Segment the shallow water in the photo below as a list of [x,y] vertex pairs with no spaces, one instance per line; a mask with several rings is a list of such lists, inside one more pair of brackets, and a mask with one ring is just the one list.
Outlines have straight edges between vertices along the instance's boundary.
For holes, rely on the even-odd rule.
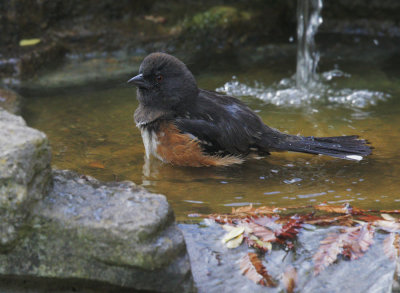
[[[53,153],[53,166],[60,169],[70,169],[93,176],[101,180],[131,180],[153,191],[167,196],[179,220],[188,220],[187,215],[193,213],[229,212],[232,206],[239,206],[248,204],[285,206],[289,205],[314,204],[322,202],[337,203],[349,202],[363,208],[392,209],[400,207],[399,187],[400,182],[400,79],[394,65],[376,64],[335,61],[337,63],[325,63],[326,71],[333,69],[335,65],[348,75],[331,79],[326,85],[332,90],[349,89],[376,91],[385,94],[385,100],[376,100],[376,105],[366,105],[363,109],[350,104],[328,101],[332,91],[323,92],[323,97],[303,106],[292,107],[286,105],[278,106],[251,96],[239,97],[261,116],[265,123],[287,133],[320,136],[328,136],[357,134],[370,141],[375,148],[372,156],[360,162],[347,161],[320,156],[291,153],[275,153],[261,160],[249,160],[244,165],[222,168],[185,168],[168,165],[152,160],[150,166],[145,166],[144,151],[139,131],[134,125],[132,116],[137,105],[135,89],[117,83],[114,88],[98,90],[94,87],[61,92],[54,95],[40,94],[27,98],[23,115],[29,125],[45,132],[50,140]],[[294,73],[293,64],[279,63],[248,68],[241,68],[230,65],[228,69],[196,75],[200,88],[215,89],[221,87],[235,75],[239,81],[252,87],[268,88]]]

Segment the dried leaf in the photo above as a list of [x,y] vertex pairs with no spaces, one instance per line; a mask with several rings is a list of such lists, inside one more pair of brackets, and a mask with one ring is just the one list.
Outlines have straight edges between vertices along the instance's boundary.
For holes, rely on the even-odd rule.
[[26,39],[20,40],[19,45],[20,46],[30,46],[35,45],[41,42],[41,40],[37,38],[35,39]]
[[250,233],[254,234],[257,237],[262,241],[265,242],[274,242],[278,240],[275,235],[275,233],[266,227],[256,224],[252,222],[248,222],[250,223],[244,223],[248,228]]
[[243,234],[240,234],[240,235],[232,239],[226,243],[226,247],[231,249],[236,248],[242,244],[243,240]]
[[298,234],[299,230],[303,224],[304,218],[292,218],[284,225],[283,225],[281,229],[274,232],[277,237],[288,239],[289,238],[293,238]]
[[361,257],[373,242],[374,229],[370,223],[355,227],[348,227],[342,230],[341,233],[330,233],[321,243],[321,245],[313,258],[315,266],[314,269],[314,274],[317,275],[336,260],[339,254],[343,254],[352,260],[356,259]]
[[286,290],[286,292],[290,293],[294,292],[294,289],[296,285],[298,276],[297,277],[297,272],[295,268],[293,266],[289,265],[285,270],[282,276],[282,282]]
[[240,264],[241,272],[244,275],[249,279],[258,284],[265,286],[271,287],[275,287],[276,285],[269,274],[264,266],[261,261],[255,253],[248,253],[242,260]]
[[239,226],[232,228],[231,231],[224,235],[223,239],[222,237],[222,242],[225,243],[237,237],[242,234],[243,234],[244,230],[244,227],[242,226]]
[[328,212],[330,213],[349,214],[353,214],[351,215],[360,214],[366,212],[366,210],[359,209],[351,206],[352,205],[346,204],[339,206],[329,205],[325,204],[321,204],[313,207],[317,210]]
[[400,235],[396,233],[390,233],[385,239],[383,243],[383,249],[385,254],[389,259],[394,260],[398,260],[400,256]]
[[306,220],[305,219],[305,223],[313,225],[317,225],[322,226],[336,224],[334,225],[347,226],[351,226],[353,223],[353,219],[351,215],[349,214],[345,214],[347,215],[335,216],[326,216],[316,217]]
[[381,210],[380,212],[382,213],[391,214],[400,214],[400,210]]
[[389,232],[399,232],[400,230],[400,223],[398,222],[383,220],[378,220],[374,222],[374,226],[375,225],[379,228]]
[[253,235],[250,235],[250,236],[246,238],[246,241],[249,246],[260,250],[263,252],[271,251],[272,249],[272,243],[270,242],[266,242],[261,240],[257,237]]
[[355,227],[360,229],[348,232],[348,237],[344,240],[345,242],[343,254],[352,260],[358,259],[358,258],[362,257],[369,247],[373,242],[373,238],[375,230],[371,224],[366,224],[361,226]]
[[90,162],[88,165],[88,166],[93,168],[104,169],[105,167],[101,162],[93,161],[94,162]]
[[150,21],[156,23],[164,23],[166,22],[166,18],[161,16],[147,15],[143,18],[145,18],[145,20]]
[[397,220],[397,219],[388,214],[384,213],[382,213],[381,216],[384,220],[391,221],[392,221],[396,222]]

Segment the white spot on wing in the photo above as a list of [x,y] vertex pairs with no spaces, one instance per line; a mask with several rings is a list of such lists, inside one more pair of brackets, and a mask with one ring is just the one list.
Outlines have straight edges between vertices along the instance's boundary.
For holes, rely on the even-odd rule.
[[348,159],[355,160],[359,161],[363,159],[363,157],[359,155],[347,155],[346,158]]

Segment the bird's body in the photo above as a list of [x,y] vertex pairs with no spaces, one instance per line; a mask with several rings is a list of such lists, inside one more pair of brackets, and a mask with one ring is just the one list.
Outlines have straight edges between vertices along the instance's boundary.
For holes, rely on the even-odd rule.
[[265,125],[255,113],[241,101],[233,97],[206,90],[199,89],[192,74],[183,63],[173,56],[162,53],[153,53],[145,58],[140,68],[140,74],[128,81],[138,86],[138,99],[140,103],[138,108],[135,112],[135,124],[140,128],[147,156],[153,155],[163,161],[176,165],[197,167],[204,166],[224,166],[241,163],[251,154],[266,155],[273,151],[291,151],[315,154],[323,154],[346,159],[359,160],[372,152],[364,140],[360,140],[355,136],[347,136],[320,138],[296,136],[282,133]]

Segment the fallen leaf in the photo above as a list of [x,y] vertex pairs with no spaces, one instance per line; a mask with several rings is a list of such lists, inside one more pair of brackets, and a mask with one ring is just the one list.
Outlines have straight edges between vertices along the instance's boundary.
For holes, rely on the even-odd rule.
[[354,260],[359,258],[363,256],[373,242],[374,231],[375,233],[374,227],[370,224],[366,224],[361,226],[355,227],[359,229],[348,232],[348,237],[344,241],[345,243],[343,249],[343,254],[349,258],[350,260]]
[[342,226],[351,226],[353,222],[352,216],[349,214],[345,214],[347,215],[335,216],[327,216],[315,217],[304,221],[305,223],[313,225],[317,225],[321,226],[330,225],[334,224]]
[[231,249],[236,248],[242,244],[244,236],[242,235],[244,234],[240,234],[240,235],[230,240],[226,243],[226,247]]
[[273,251],[272,250],[272,244],[273,243],[260,240],[259,238],[254,235],[250,235],[250,236],[246,238],[246,243],[247,241],[248,246],[261,250],[263,252]]
[[244,230],[244,227],[242,226],[239,226],[232,228],[227,234],[226,233],[222,239],[222,242],[225,243],[237,237],[242,234],[243,234]]
[[280,230],[275,231],[275,235],[280,238],[288,239],[289,238],[293,238],[298,234],[299,230],[302,226],[304,219],[305,218],[302,217],[298,218],[291,218],[285,225],[284,224]]
[[400,214],[400,210],[381,210],[380,212],[382,213],[393,214]]
[[364,255],[366,251],[373,242],[374,230],[373,226],[370,224],[366,224],[354,227],[347,227],[339,233],[330,233],[325,239],[321,241],[321,245],[313,258],[315,266],[314,269],[314,274],[317,275],[336,260],[339,254],[343,254],[352,260],[359,258]]
[[20,40],[19,45],[20,46],[30,46],[35,45],[41,42],[41,40],[37,38],[33,39],[24,39]]
[[388,214],[384,213],[382,213],[381,216],[384,220],[396,222],[397,220],[397,219]]
[[275,233],[266,227],[256,224],[252,222],[248,222],[250,223],[245,223],[242,225],[246,225],[248,228],[250,233],[254,234],[257,237],[262,241],[265,242],[274,242],[278,240],[275,235]]
[[105,167],[101,162],[93,161],[94,162],[90,162],[88,165],[88,166],[93,168],[104,169]]
[[339,206],[329,205],[325,204],[321,204],[313,207],[317,210],[328,212],[330,213],[349,214],[353,214],[353,215],[357,214],[361,214],[367,211],[365,210],[359,209],[351,206],[350,204],[346,204]]
[[381,229],[382,229],[389,232],[399,232],[400,230],[400,223],[398,222],[383,220],[378,220],[374,222],[374,225]]
[[293,266],[289,265],[285,270],[282,276],[282,282],[286,290],[286,292],[290,293],[294,292],[294,289],[296,285],[298,276],[297,277],[297,272],[295,268]]
[[249,279],[258,284],[265,286],[271,287],[275,287],[276,285],[272,278],[268,273],[265,267],[261,261],[255,253],[249,253],[243,257],[240,264],[241,272],[244,275]]
[[394,261],[399,259],[400,255],[400,235],[396,233],[390,233],[384,240],[383,245],[383,249],[385,254],[389,259],[394,260]]

